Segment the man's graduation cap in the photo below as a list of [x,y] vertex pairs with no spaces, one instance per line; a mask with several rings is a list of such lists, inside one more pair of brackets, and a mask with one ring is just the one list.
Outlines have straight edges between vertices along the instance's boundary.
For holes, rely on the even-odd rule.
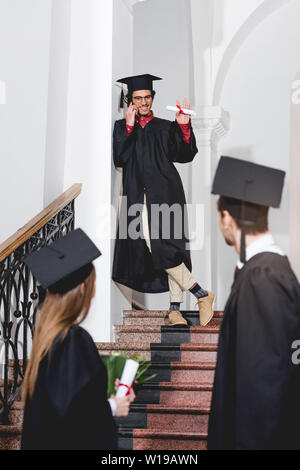
[[76,229],[64,237],[56,240],[50,245],[48,245],[39,250],[32,253],[24,261],[42,287],[54,293],[65,293],[80,285],[89,275],[93,269],[92,261],[102,254],[87,235],[80,229]]
[[[161,78],[155,76],[150,74],[141,74],[143,75],[139,75],[127,77],[117,80],[117,82],[119,82],[123,84],[126,84],[128,88],[128,95],[131,95],[134,91],[139,90],[149,90],[153,91],[153,81],[157,80],[161,80]],[[122,109],[123,105],[124,97],[123,88],[121,94],[120,106]]]
[[239,218],[242,224],[241,245],[240,257],[241,262],[245,263],[245,223],[249,222],[253,222],[257,220],[257,211],[255,205],[278,208],[280,205],[284,181],[285,172],[283,171],[242,160],[230,157],[222,156],[216,171],[212,189],[212,194],[217,194],[232,199],[229,211],[233,217]]

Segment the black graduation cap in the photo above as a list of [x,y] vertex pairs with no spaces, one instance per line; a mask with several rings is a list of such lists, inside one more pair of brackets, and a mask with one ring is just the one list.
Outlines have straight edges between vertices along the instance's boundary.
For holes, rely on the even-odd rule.
[[[150,74],[141,74],[143,75],[139,75],[127,77],[117,80],[117,82],[119,82],[123,84],[126,84],[128,88],[128,94],[131,95],[134,91],[139,90],[153,90],[153,81],[157,80],[161,80],[161,78],[155,76]],[[120,107],[123,107],[124,94],[122,89],[120,105]]]
[[[253,204],[261,206],[278,208],[280,205],[285,175],[284,171],[260,165],[247,161],[225,156],[222,156],[217,167],[212,189],[212,194],[216,194],[233,199],[230,210],[232,215],[239,218],[243,222],[252,222],[256,220],[257,216],[257,212]],[[242,229],[241,250],[240,257],[242,262],[245,262],[245,228],[243,225]]]
[[53,293],[65,293],[81,284],[89,275],[93,269],[92,261],[102,254],[95,245],[85,233],[80,229],[75,229],[64,237],[59,239],[37,251],[30,254],[24,261],[35,277],[44,289],[48,289]]

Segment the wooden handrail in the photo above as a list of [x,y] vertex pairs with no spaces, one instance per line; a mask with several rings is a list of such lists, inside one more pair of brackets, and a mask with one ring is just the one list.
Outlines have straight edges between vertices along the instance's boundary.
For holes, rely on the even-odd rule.
[[0,262],[4,259],[27,240],[61,210],[80,194],[82,186],[80,183],[75,183],[55,200],[32,219],[26,224],[18,230],[4,242],[0,246]]

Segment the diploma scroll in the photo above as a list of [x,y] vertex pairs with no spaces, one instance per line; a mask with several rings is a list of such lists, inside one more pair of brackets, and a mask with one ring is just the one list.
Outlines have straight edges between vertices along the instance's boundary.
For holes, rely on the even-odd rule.
[[[194,116],[196,115],[196,112],[193,110],[189,109],[181,108],[184,114],[186,114]],[[166,109],[170,111],[178,112],[179,110],[179,108],[174,106],[167,106]]]
[[136,375],[139,365],[139,363],[131,359],[127,359],[120,380],[120,384],[118,388],[115,396],[117,398],[126,396],[127,394],[130,390]]

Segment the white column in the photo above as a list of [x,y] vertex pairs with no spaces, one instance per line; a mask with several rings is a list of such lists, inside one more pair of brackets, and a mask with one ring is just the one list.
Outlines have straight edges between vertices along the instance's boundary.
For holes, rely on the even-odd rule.
[[[112,48],[113,52],[112,69],[113,84],[112,87],[112,118],[113,122],[124,117],[125,107],[123,110],[119,108],[121,85],[115,81],[119,78],[132,75],[133,49],[132,45],[133,41],[133,26],[132,5],[124,0],[113,0],[113,41]],[[132,290],[127,287],[112,281],[111,286],[111,324],[122,324],[122,312],[126,309],[131,309],[132,299]],[[112,204],[115,210],[115,215],[112,222],[117,224],[118,215],[120,208],[120,196],[122,193],[122,168],[116,170],[113,166],[112,175]],[[113,264],[113,260],[115,245],[115,240],[113,238],[111,248],[111,265]]]
[[[229,115],[221,107],[215,106],[202,106],[196,108],[197,115],[192,121],[193,128],[195,135],[199,152],[193,163],[191,170],[191,194],[190,199],[193,205],[193,213],[197,207],[199,207],[193,221],[189,216],[190,232],[190,236],[196,229],[199,244],[203,238],[203,245],[196,250],[191,251],[193,270],[193,275],[201,286],[206,289],[213,290],[216,295],[217,293],[217,215],[215,209],[215,198],[212,197],[211,190],[213,178],[218,159],[218,143],[221,137],[225,135],[229,127]],[[189,308],[193,309],[192,303]]]
[[2,105],[6,104],[6,85],[4,81],[0,80],[0,104]]
[[210,105],[212,102],[213,84],[212,79],[212,46],[214,30],[215,4],[215,0],[190,0],[191,22],[191,29],[193,52],[194,89],[195,103],[203,105]]
[[111,204],[111,132],[112,110],[112,51],[113,1],[86,0],[72,0],[71,10],[70,37],[69,89],[68,96],[66,150],[64,185],[65,189],[75,182],[83,182],[83,190],[76,203],[76,215],[77,227],[83,228],[101,250],[102,255],[95,263],[97,272],[96,293],[91,310],[84,326],[92,335],[95,341],[109,341],[111,337],[111,235],[112,216],[110,210]]

